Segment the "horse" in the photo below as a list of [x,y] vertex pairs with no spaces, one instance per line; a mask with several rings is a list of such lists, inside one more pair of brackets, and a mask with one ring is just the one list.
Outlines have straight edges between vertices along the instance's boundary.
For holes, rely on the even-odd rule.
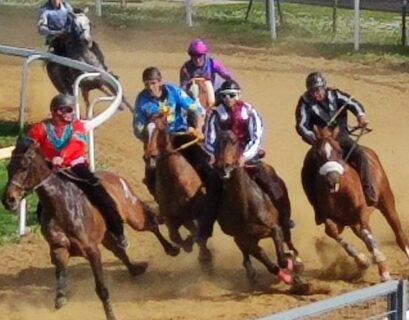
[[[67,301],[66,286],[66,277],[68,261],[71,256],[81,256],[88,259],[94,275],[96,286],[96,292],[103,304],[107,320],[116,320],[111,304],[108,290],[104,282],[100,251],[97,245],[101,244],[122,261],[132,276],[136,276],[145,272],[148,265],[144,263],[131,263],[125,250],[118,245],[111,233],[107,231],[104,219],[97,209],[93,207],[81,190],[72,182],[65,178],[66,172],[63,179],[60,172],[50,169],[34,142],[26,141],[19,139],[13,152],[7,168],[8,172],[8,179],[2,199],[5,208],[12,212],[16,211],[21,200],[30,192],[35,190],[43,209],[40,216],[41,231],[50,248],[51,261],[55,265],[57,286],[55,300],[55,308],[60,309]],[[166,253],[173,256],[178,254],[180,249],[175,247],[161,235],[153,213],[147,206],[138,199],[125,179],[108,172],[99,172],[98,177],[104,186],[113,198],[123,221],[135,230],[153,232],[160,242]]]
[[[243,265],[246,271],[247,277],[251,284],[254,284],[256,273],[251,264],[250,255],[258,260],[272,273],[287,284],[292,284],[301,280],[282,269],[287,268],[291,269],[296,265],[297,271],[302,271],[302,263],[297,255],[295,259],[289,258],[289,251],[284,248],[286,244],[296,255],[297,251],[291,241],[291,234],[288,225],[285,229],[280,226],[280,215],[291,215],[290,204],[286,187],[282,179],[277,174],[271,175],[275,183],[281,188],[283,200],[279,209],[270,198],[249,175],[247,169],[239,164],[239,159],[243,151],[239,139],[232,130],[224,130],[218,129],[215,152],[215,167],[223,181],[223,188],[217,220],[225,234],[232,236],[243,256]],[[272,262],[265,252],[257,243],[263,238],[272,238],[275,245],[279,266]]]
[[[197,141],[197,139],[183,144],[180,148],[174,149],[172,142],[173,138],[167,131],[167,118],[165,114],[159,113],[150,119],[144,130],[143,136],[144,152],[143,157],[148,170],[154,170],[154,186],[152,192],[155,199],[159,206],[159,216],[164,219],[164,222],[168,229],[170,240],[182,248],[186,252],[191,252],[195,238],[199,248],[199,261],[203,266],[207,266],[211,263],[212,257],[211,253],[206,244],[207,239],[198,239],[197,235],[198,231],[197,223],[200,223],[200,216],[206,213],[201,210],[206,210],[208,197],[204,186],[201,179],[196,171],[180,151],[186,147],[187,152],[189,147]],[[184,226],[191,234],[183,240],[179,232],[180,226]],[[192,140],[191,137],[178,137],[184,140]]]
[[[91,23],[86,14],[87,10],[83,10],[76,8],[73,13],[69,13],[69,25],[68,32],[63,36],[53,42],[53,49],[55,54],[63,56],[89,64],[106,71],[108,69],[105,63],[104,56],[96,41],[93,40],[91,33]],[[52,62],[47,62],[46,67],[47,73],[51,81],[55,87],[60,93],[73,95],[73,87],[75,79],[83,73],[79,70],[68,67]],[[115,94],[116,90],[112,85],[104,81],[99,77],[85,78],[80,84],[81,92],[87,107],[90,105],[89,94],[90,90],[98,89],[107,95]],[[128,101],[123,96],[121,108],[127,107],[133,112],[132,108]]]
[[[394,196],[385,172],[376,153],[370,148],[362,147],[365,155],[369,162],[369,171],[378,200],[374,206],[368,206],[366,202],[358,172],[353,166],[342,158],[342,151],[337,140],[339,129],[322,128],[314,127],[317,140],[310,150],[315,156],[315,165],[316,171],[313,191],[306,188],[304,192],[316,195],[314,208],[316,213],[324,217],[325,233],[338,242],[355,261],[360,268],[368,268],[370,264],[366,254],[360,253],[340,236],[346,226],[350,227],[356,236],[362,239],[377,265],[381,281],[390,280],[390,275],[384,263],[386,257],[380,250],[372,233],[369,223],[370,214],[375,209],[379,209],[394,232],[398,245],[409,259],[409,245],[407,237],[403,232],[398,214],[396,210]],[[303,169],[302,178],[304,184],[306,173]]]
[[211,81],[204,78],[198,77],[196,77],[191,80],[191,84],[189,90],[193,97],[194,98],[199,100],[201,105],[203,106],[207,113],[214,105],[215,103],[215,94],[213,86]]

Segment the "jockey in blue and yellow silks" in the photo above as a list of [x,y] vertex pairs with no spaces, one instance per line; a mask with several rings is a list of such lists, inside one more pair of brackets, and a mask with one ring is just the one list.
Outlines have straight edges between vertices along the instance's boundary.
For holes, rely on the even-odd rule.
[[143,74],[143,81],[146,88],[138,94],[135,104],[135,108],[133,124],[134,134],[138,139],[142,139],[142,133],[150,117],[160,112],[167,114],[168,129],[169,133],[184,132],[188,130],[187,113],[189,111],[195,114],[198,120],[197,131],[201,132],[204,114],[204,110],[199,102],[195,101],[190,97],[180,88],[171,84],[163,84],[161,75],[159,70],[153,66],[145,70]]

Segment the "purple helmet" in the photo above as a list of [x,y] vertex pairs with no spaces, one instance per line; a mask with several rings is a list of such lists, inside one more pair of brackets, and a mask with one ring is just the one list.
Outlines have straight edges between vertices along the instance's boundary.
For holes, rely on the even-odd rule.
[[203,40],[199,39],[194,39],[190,44],[188,48],[188,54],[192,56],[203,55],[208,53],[208,48],[206,44]]

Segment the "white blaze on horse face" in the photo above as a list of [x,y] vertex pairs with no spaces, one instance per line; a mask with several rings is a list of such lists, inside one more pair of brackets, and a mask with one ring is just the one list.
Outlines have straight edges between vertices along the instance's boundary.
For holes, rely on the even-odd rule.
[[326,155],[327,159],[330,159],[331,154],[333,149],[330,143],[328,142],[326,142],[324,146],[324,148]]
[[147,126],[149,141],[150,144],[152,136],[154,129],[155,131],[156,125],[153,123],[149,123]]

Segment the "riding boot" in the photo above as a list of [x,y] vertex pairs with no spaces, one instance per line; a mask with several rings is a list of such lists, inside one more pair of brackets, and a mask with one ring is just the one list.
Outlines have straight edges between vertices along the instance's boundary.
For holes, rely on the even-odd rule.
[[277,209],[279,213],[279,219],[281,227],[290,229],[295,227],[295,223],[290,217],[290,213],[288,210],[284,210],[285,208],[285,204],[282,204],[286,190],[284,190],[281,184],[277,181],[278,177],[273,169],[268,167],[265,163],[259,162],[254,169],[253,166],[251,172],[247,170],[249,174],[261,189],[261,190],[267,194],[274,205]]
[[124,249],[128,248],[128,242],[124,234],[123,222],[118,210],[117,205],[102,184],[90,170],[86,164],[80,164],[74,166],[70,169],[76,176],[87,181],[73,181],[85,194],[90,202],[99,210],[103,217],[110,232],[117,241],[118,246]]
[[205,241],[212,236],[213,232],[213,228],[214,224],[217,219],[217,216],[222,189],[222,184],[217,174],[211,167],[207,165],[202,167],[199,174],[206,188],[207,194],[206,202],[205,202],[198,215],[198,230],[196,242],[201,242]]
[[318,225],[322,224],[325,220],[325,216],[321,212],[317,210],[317,205],[315,195],[315,179],[318,169],[315,164],[315,158],[316,158],[312,149],[310,149],[307,154],[304,161],[301,176],[302,174],[302,185],[305,193],[309,202],[313,208],[314,212],[315,220],[316,224]]
[[374,206],[377,202],[376,194],[372,182],[369,169],[369,164],[368,160],[361,147],[353,142],[350,138],[349,141],[342,141],[341,146],[343,150],[345,157],[350,151],[350,156],[348,160],[356,169],[360,177],[362,187],[366,201],[369,206]]

